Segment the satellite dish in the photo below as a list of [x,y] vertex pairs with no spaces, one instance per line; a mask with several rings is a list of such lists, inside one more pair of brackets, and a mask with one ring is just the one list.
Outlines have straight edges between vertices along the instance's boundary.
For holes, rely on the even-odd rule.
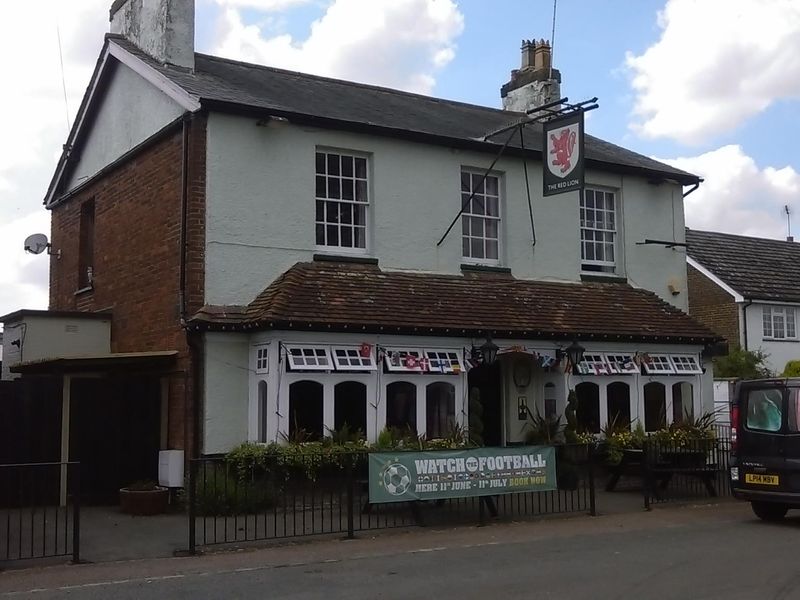
[[33,254],[40,254],[49,247],[48,237],[44,234],[38,233],[37,234],[33,234],[27,237],[24,242],[24,248],[26,252]]

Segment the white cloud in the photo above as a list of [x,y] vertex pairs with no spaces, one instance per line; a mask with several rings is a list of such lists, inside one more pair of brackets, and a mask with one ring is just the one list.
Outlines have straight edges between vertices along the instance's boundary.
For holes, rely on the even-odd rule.
[[789,166],[778,169],[771,167],[762,168],[737,145],[728,145],[699,156],[673,159],[657,159],[666,163],[702,176],[705,180],[698,189],[685,199],[686,222],[689,227],[704,230],[720,231],[761,237],[782,238],[786,236],[786,219],[782,209],[787,204],[794,215],[795,231],[800,232],[800,173]]
[[800,99],[800,2],[793,0],[669,0],[659,16],[661,38],[641,55],[628,54],[626,64],[632,76],[632,85],[636,93],[633,129],[647,138],[667,137],[686,143],[700,143],[737,126],[766,109],[778,99]]
[[267,37],[259,26],[244,23],[240,11],[230,4],[223,12],[218,25],[219,38],[213,53],[232,58],[300,71],[387,86],[423,93],[430,93],[435,85],[435,74],[453,59],[455,52],[454,42],[463,29],[464,19],[453,0],[335,0],[320,19],[312,22],[310,35],[302,41],[285,34]]
[[250,8],[266,12],[281,11],[298,6],[310,3],[313,0],[215,0],[219,5],[231,7],[244,8]]

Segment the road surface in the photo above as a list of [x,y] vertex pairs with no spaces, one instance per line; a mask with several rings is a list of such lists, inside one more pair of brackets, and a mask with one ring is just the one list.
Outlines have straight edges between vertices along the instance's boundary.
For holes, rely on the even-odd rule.
[[800,599],[800,512],[779,525],[758,522],[743,503],[725,503],[713,506],[659,508],[649,513],[544,520],[514,524],[496,524],[483,528],[397,532],[352,541],[330,540],[265,549],[211,554],[198,557],[54,567],[0,573],[0,600],[14,599],[187,599],[258,598],[303,600],[366,599],[571,599]]

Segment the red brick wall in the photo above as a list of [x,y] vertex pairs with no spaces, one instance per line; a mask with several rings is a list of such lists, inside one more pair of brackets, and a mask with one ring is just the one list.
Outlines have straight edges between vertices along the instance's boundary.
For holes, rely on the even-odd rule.
[[690,315],[727,340],[731,348],[739,346],[739,310],[732,296],[700,272],[691,266],[687,264],[689,311]]
[[[169,447],[190,450],[193,436],[192,363],[186,335],[180,320],[181,199],[183,152],[183,133],[179,125],[175,130],[125,161],[52,210],[52,245],[61,251],[61,257],[52,256],[50,274],[50,306],[51,310],[112,311],[112,352],[131,352],[177,350],[179,355],[175,371],[170,377],[169,424]],[[187,315],[192,315],[203,303],[204,286],[205,192],[205,118],[199,117],[191,122],[189,133],[186,290]],[[93,289],[78,294],[78,256],[80,205],[91,199],[95,200],[95,230],[93,272]]]

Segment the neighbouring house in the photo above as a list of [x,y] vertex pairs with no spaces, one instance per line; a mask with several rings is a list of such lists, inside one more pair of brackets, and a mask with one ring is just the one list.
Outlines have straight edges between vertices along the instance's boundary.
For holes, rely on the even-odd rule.
[[800,359],[800,340],[797,329],[797,311],[800,306],[800,246],[791,239],[785,241],[706,231],[686,229],[689,296],[689,311],[692,316],[728,340],[730,344],[751,351],[760,350],[768,356],[766,363],[772,372],[781,373],[789,360]]
[[[187,457],[224,452],[243,441],[274,442],[302,434],[319,437],[347,423],[373,441],[385,427],[406,428],[433,438],[469,423],[469,396],[481,396],[484,441],[491,445],[524,443],[529,414],[563,415],[569,388],[577,390],[579,427],[596,433],[610,420],[642,423],[648,431],[713,406],[710,352],[721,337],[688,315],[682,186],[699,184],[699,177],[586,135],[587,185],[585,191],[542,197],[542,127],[526,127],[526,147],[515,138],[487,175],[503,141],[485,135],[523,116],[522,110],[558,99],[560,74],[550,67],[550,48],[545,42],[523,42],[522,64],[502,90],[506,111],[235,61],[194,52],[192,0],[152,0],[159,10],[144,11],[141,2],[117,0],[111,8],[111,29],[44,202],[52,217],[49,326],[36,321],[44,316],[26,310],[4,318],[8,338],[23,339],[18,357],[5,366],[23,381],[60,381],[60,392],[51,401],[54,418],[61,419],[61,457],[83,462],[89,485],[110,488],[122,479],[154,473],[157,449],[184,449]],[[49,329],[49,339],[78,335],[83,344],[53,343],[50,351],[26,352],[27,345]],[[586,350],[573,375],[563,355],[575,342]],[[88,324],[108,324],[100,339],[90,339]],[[526,166],[532,189],[530,209],[526,192]],[[438,243],[455,217],[455,228]],[[125,473],[108,468],[116,460]]]

